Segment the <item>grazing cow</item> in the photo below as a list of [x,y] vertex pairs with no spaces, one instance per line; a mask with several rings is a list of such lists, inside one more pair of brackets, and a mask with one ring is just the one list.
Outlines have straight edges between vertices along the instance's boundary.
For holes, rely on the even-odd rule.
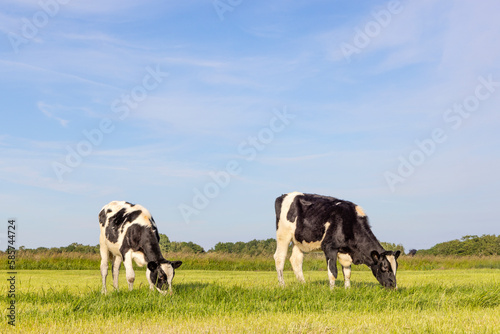
[[162,255],[159,244],[160,239],[155,221],[147,209],[141,206],[122,201],[113,201],[103,207],[99,214],[100,232],[100,245],[101,263],[100,267],[103,285],[102,292],[106,294],[106,279],[108,272],[108,259],[110,252],[113,256],[112,271],[114,288],[118,290],[118,275],[122,260],[126,270],[126,277],[130,290],[132,290],[135,277],[132,260],[141,267],[147,265],[146,275],[151,289],[155,288],[162,293],[166,293],[165,288],[172,290],[172,281],[175,274],[174,269],[178,268],[182,263],[181,261],[168,261]]
[[331,197],[293,192],[279,197],[275,200],[277,239],[277,248],[274,256],[279,283],[284,286],[283,270],[288,248],[291,240],[294,244],[290,261],[298,281],[305,282],[302,270],[303,252],[309,252],[322,249],[326,257],[330,287],[334,287],[337,276],[337,258],[342,266],[346,289],[350,286],[351,264],[365,264],[370,267],[375,277],[384,287],[397,288],[396,279],[397,262],[400,252],[385,251],[371,231],[367,217],[361,207],[349,202]]

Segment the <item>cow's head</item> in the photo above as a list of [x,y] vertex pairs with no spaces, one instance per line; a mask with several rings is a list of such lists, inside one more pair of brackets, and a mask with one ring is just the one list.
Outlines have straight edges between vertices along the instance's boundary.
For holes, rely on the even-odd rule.
[[180,261],[174,261],[162,260],[158,262],[152,261],[147,264],[148,269],[147,274],[148,279],[156,288],[156,289],[162,293],[166,293],[167,290],[172,288],[172,281],[175,275],[175,269],[179,267],[183,263]]
[[386,251],[380,254],[376,251],[371,251],[371,257],[374,263],[371,265],[371,269],[374,275],[379,282],[383,286],[387,288],[397,288],[396,277],[397,265],[398,267],[397,259],[400,254],[399,250],[395,252],[390,251]]

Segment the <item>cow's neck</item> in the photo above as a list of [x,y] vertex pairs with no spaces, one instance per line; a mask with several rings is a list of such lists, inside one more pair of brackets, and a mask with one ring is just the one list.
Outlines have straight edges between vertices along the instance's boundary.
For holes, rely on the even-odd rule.
[[351,257],[352,257],[355,264],[364,264],[368,266],[373,266],[373,260],[371,256],[372,251],[377,251],[378,253],[382,253],[385,251],[384,249],[376,238],[372,239],[369,239],[357,244]]
[[160,247],[158,243],[149,243],[142,248],[143,250],[146,261],[149,262],[153,261],[156,262],[160,262],[163,260],[165,260],[163,256],[162,255]]

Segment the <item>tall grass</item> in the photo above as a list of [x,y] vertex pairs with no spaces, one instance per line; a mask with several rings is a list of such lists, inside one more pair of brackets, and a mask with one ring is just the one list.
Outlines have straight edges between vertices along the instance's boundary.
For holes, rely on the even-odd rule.
[[[35,254],[25,253],[18,251],[16,258],[16,269],[23,270],[71,270],[92,269],[99,268],[100,262],[100,254],[91,254],[71,252],[63,253],[40,252]],[[7,268],[7,254],[0,254],[0,268]]]
[[398,270],[429,270],[452,269],[487,269],[500,269],[500,256],[496,255],[490,256],[442,256],[427,255],[423,256],[416,256],[412,257],[408,256],[403,256],[398,260],[399,268]]
[[[173,253],[165,254],[166,258],[172,260],[183,260],[182,269],[189,270],[264,271],[275,271],[275,266],[273,256],[253,256],[210,252],[201,254],[185,253]],[[100,262],[100,255],[71,252],[65,253],[55,253],[45,252],[34,254],[19,252],[17,256],[16,268],[28,270],[82,270],[99,268]],[[439,256],[428,255],[415,257],[403,256],[399,258],[399,270],[425,270],[486,268],[493,269],[500,269],[500,256]],[[322,271],[326,270],[326,263],[323,253],[305,254],[303,269],[308,270],[315,270]],[[7,268],[7,254],[0,254],[0,268]],[[363,271],[370,269],[363,265],[351,267],[355,271]],[[292,270],[288,260],[285,265],[285,270]]]

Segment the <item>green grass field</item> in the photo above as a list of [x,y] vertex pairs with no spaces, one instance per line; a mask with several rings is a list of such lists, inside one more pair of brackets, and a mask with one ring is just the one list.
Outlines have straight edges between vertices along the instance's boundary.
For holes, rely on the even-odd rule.
[[[297,283],[292,273],[287,271],[285,277],[287,285],[284,289],[278,286],[275,272],[191,270],[178,269],[174,281],[174,294],[164,296],[148,288],[144,272],[137,271],[134,291],[128,292],[124,271],[120,275],[120,291],[114,292],[111,286],[111,275],[108,276],[108,295],[101,295],[99,270],[20,270],[16,276],[16,331],[23,332],[54,333],[86,332],[139,333],[159,332],[163,333],[192,332],[215,333],[235,332],[354,333],[498,333],[500,329],[500,269],[441,270],[425,271],[398,271],[398,291],[384,290],[369,271],[354,271],[351,279],[352,289],[344,290],[341,276],[334,290],[329,289],[326,271],[305,271],[307,284]],[[13,330],[7,323],[7,280],[0,287],[3,320],[0,329],[2,333]],[[7,277],[6,271],[1,271],[3,277]]]
[[[230,254],[209,252],[200,254],[184,253],[168,253],[168,259],[172,260],[179,259],[183,261],[182,270],[207,270],[275,271],[275,262],[272,254],[253,256],[237,254]],[[17,255],[16,268],[20,270],[82,270],[86,269],[93,270],[100,267],[100,254],[84,254],[76,252],[55,253],[45,252],[33,254],[20,251]],[[500,269],[500,256],[440,256],[428,255],[426,256],[401,256],[399,260],[399,270],[422,270],[445,269]],[[322,252],[310,253],[305,257],[303,266],[304,270],[326,270],[325,258]],[[8,257],[6,253],[0,253],[0,268],[8,268]],[[370,271],[368,266],[353,266],[353,271],[365,270]],[[290,262],[286,261],[284,270],[291,270]]]

